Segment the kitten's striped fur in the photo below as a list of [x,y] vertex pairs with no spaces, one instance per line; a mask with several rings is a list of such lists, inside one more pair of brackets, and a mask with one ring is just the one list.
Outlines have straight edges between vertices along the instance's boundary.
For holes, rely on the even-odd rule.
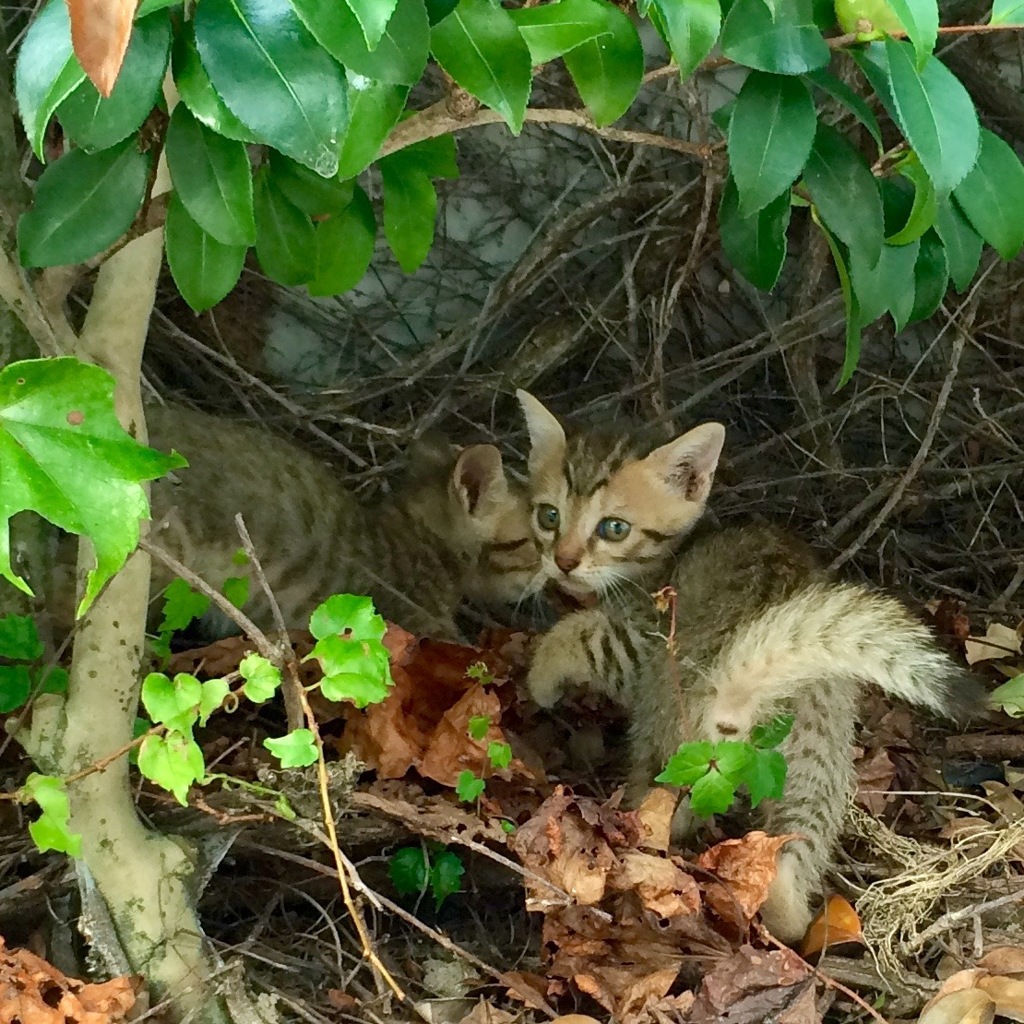
[[[752,727],[783,710],[795,714],[793,730],[782,748],[789,765],[785,797],[758,808],[764,827],[772,834],[799,833],[807,838],[785,846],[763,915],[770,931],[791,942],[803,934],[839,833],[852,781],[851,743],[863,683],[956,718],[977,699],[978,687],[937,646],[930,633],[895,599],[860,586],[830,582],[807,546],[778,528],[758,526],[698,531],[685,541],[704,508],[725,431],[708,424],[645,457],[625,446],[591,445],[585,437],[567,441],[558,422],[532,397],[520,392],[531,434],[530,468],[536,533],[548,577],[575,595],[600,594],[600,607],[568,615],[539,641],[527,681],[532,697],[546,707],[555,703],[567,683],[586,684],[609,695],[631,711],[629,798],[639,800],[682,741],[696,739],[747,738]],[[677,589],[674,659],[665,645],[670,622],[656,612],[649,594],[668,583]],[[632,524],[626,540],[610,541],[594,535],[594,525],[612,516]],[[540,510],[557,501],[559,530],[543,529],[551,521]],[[676,817],[677,834],[690,830],[685,806]]]

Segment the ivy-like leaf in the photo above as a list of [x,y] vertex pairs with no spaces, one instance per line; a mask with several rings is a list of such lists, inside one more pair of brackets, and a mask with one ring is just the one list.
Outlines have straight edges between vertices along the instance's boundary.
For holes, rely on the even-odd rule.
[[202,698],[202,685],[198,679],[188,673],[177,673],[173,680],[163,673],[149,673],[143,682],[141,693],[142,703],[152,721],[166,726],[169,730],[189,735],[199,716],[199,708]]
[[282,683],[280,670],[265,658],[257,654],[249,654],[239,663],[239,672],[245,681],[242,688],[244,695],[255,703],[262,703],[272,698]]
[[218,678],[205,681],[201,685],[201,691],[199,707],[199,726],[205,726],[210,716],[221,707],[230,690],[228,683],[223,679]]
[[81,858],[82,835],[70,832],[70,803],[63,780],[55,777],[31,773],[21,790],[22,799],[34,801],[43,812],[37,820],[29,824],[29,833],[41,853],[50,850],[65,853],[74,858]]
[[15,660],[32,661],[42,656],[44,648],[39,636],[33,616],[6,615],[0,618],[0,657]]
[[711,769],[693,784],[690,794],[690,808],[697,817],[708,817],[725,812],[731,807],[735,799],[737,784],[716,769]]
[[769,721],[755,726],[751,731],[751,744],[760,749],[770,749],[778,746],[790,735],[794,722],[794,716],[790,714],[779,714]]
[[172,633],[184,629],[193,621],[201,617],[209,610],[210,598],[193,590],[184,579],[175,579],[165,589],[163,593],[164,604],[160,632]]
[[365,274],[374,255],[377,225],[372,205],[365,192],[357,186],[351,203],[343,212],[320,222],[316,227],[316,273],[307,286],[309,293],[316,296],[340,294],[355,286]]
[[455,790],[457,795],[461,801],[469,803],[475,802],[482,794],[486,786],[485,780],[476,776],[473,772],[467,769],[462,771],[457,778]]
[[317,640],[335,636],[342,636],[346,639],[359,641],[368,640],[382,641],[387,628],[385,621],[376,611],[373,601],[370,597],[345,594],[332,596],[315,609],[310,619],[310,631]]
[[401,895],[412,895],[422,893],[426,888],[428,877],[428,870],[422,847],[418,846],[409,846],[396,851],[389,861],[388,872],[396,891]]
[[317,761],[317,751],[313,734],[309,729],[301,728],[279,738],[266,738],[263,744],[279,761],[282,768],[306,767]]
[[430,888],[435,900],[435,910],[439,910],[445,899],[449,896],[458,893],[461,889],[461,879],[465,869],[461,859],[452,850],[442,850],[434,856],[429,875]]
[[681,787],[691,785],[708,772],[714,749],[714,745],[709,742],[702,741],[682,744],[677,752],[669,760],[664,770],[653,781]]
[[328,700],[352,702],[358,709],[387,698],[392,683],[388,652],[379,641],[346,639],[339,636],[329,636],[318,641],[308,658],[317,658],[325,674],[321,684],[321,691]]
[[983,129],[977,162],[954,192],[958,204],[976,231],[1006,260],[1014,259],[1024,244],[1024,167],[1016,153],[1007,143],[990,131]]
[[189,737],[177,731],[164,735],[150,735],[143,740],[138,753],[138,767],[143,776],[172,793],[181,805],[187,805],[188,791],[193,783],[201,782],[205,775],[205,763],[201,748]]
[[752,808],[756,808],[765,798],[782,799],[789,766],[782,754],[775,750],[759,750],[744,773],[744,781],[748,790]]
[[470,738],[476,741],[481,741],[486,737],[491,725],[491,718],[487,715],[479,715],[470,717],[467,727],[467,731]]
[[32,678],[28,667],[24,665],[0,665],[0,714],[5,714],[16,710],[24,705],[28,699],[32,688]]
[[512,756],[511,746],[505,742],[492,741],[488,744],[487,753],[488,760],[493,767],[499,769],[507,768],[511,764]]
[[221,589],[223,594],[234,607],[242,609],[249,599],[249,579],[244,575],[225,578]]

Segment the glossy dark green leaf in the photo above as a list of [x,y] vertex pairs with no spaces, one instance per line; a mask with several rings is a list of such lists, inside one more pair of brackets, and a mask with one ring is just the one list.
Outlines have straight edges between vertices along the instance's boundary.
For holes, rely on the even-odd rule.
[[360,28],[366,44],[371,50],[381,41],[390,23],[396,8],[396,0],[344,0],[344,2],[333,5],[339,8],[343,6],[347,8],[346,13],[351,12]]
[[711,112],[711,120],[720,133],[727,138],[732,115],[735,108],[735,98],[733,98]]
[[874,266],[880,255],[884,239],[883,208],[877,182],[862,155],[834,128],[821,124],[817,129],[813,146],[804,171],[804,181],[821,218],[833,234],[861,256],[867,265]]
[[1024,243],[1024,169],[1019,158],[1011,147],[992,132],[983,129],[977,163],[954,193],[957,202],[976,231],[1006,260],[1014,259]]
[[905,223],[899,230],[887,238],[887,242],[892,245],[905,245],[919,238],[935,223],[937,206],[934,185],[915,154],[911,154],[909,158],[901,163],[899,169],[900,174],[914,186],[914,198],[912,207]]
[[913,301],[914,287],[914,269],[920,244],[916,241],[902,246],[884,246],[875,267],[868,267],[858,253],[851,253],[849,268],[851,283],[857,302],[860,326],[866,326],[893,309],[900,310],[905,306],[908,314]]
[[229,110],[214,88],[201,62],[195,42],[192,22],[187,22],[176,34],[172,55],[172,62],[175,84],[182,100],[196,118],[212,130],[228,138],[248,143],[260,142],[259,137]]
[[718,0],[653,0],[651,15],[668,46],[683,79],[688,78],[707,56],[718,39],[723,14]]
[[861,351],[861,315],[844,256],[839,244],[826,228],[822,227],[823,234],[828,244],[838,276],[844,301],[845,316],[846,320],[844,361],[835,390],[837,392],[848,383],[856,369]]
[[502,8],[493,6],[486,0],[461,0],[455,10],[432,28],[431,47],[435,59],[457,84],[502,116],[514,134],[520,133],[532,84],[531,60],[529,50],[510,14]]
[[184,104],[179,103],[172,114],[166,136],[165,151],[171,177],[176,193],[194,221],[222,245],[247,247],[255,242],[255,228],[251,168],[245,144],[224,138],[206,127],[192,115]]
[[344,71],[307,31],[287,0],[204,0],[196,6],[194,22],[197,47],[205,70],[226,106],[264,141],[321,174],[332,175],[337,171],[338,149],[347,121],[346,81]]
[[939,15],[937,0],[886,0],[906,31],[914,50],[918,67],[922,68],[934,50],[938,35]]
[[276,152],[270,152],[270,176],[273,183],[293,205],[311,217],[342,212],[352,200],[354,183],[351,179],[343,180],[337,177],[325,179],[302,165]]
[[203,230],[191,217],[176,192],[169,199],[165,228],[165,244],[168,264],[179,291],[190,307],[197,313],[213,307],[230,293],[241,275],[247,249],[246,245],[225,245]]
[[608,34],[586,42],[566,53],[563,60],[585,105],[598,126],[605,126],[615,121],[629,109],[641,86],[644,68],[643,49],[637,30],[632,21],[618,8],[603,0],[594,0],[603,10]]
[[874,113],[866,101],[844,82],[826,70],[819,70],[806,74],[807,80],[847,108],[868,131],[878,146],[879,154],[884,150],[880,126]]
[[935,228],[945,247],[950,277],[957,291],[961,293],[965,292],[978,270],[984,242],[952,200],[943,200],[938,204]]
[[182,6],[184,0],[142,0],[136,11],[135,20],[139,21],[151,14],[158,11]]
[[739,213],[738,192],[731,176],[725,184],[719,211],[719,227],[722,246],[727,258],[745,278],[758,288],[768,291],[774,287],[785,260],[787,249],[787,230],[792,209],[788,192],[781,195],[751,217],[741,217]]
[[316,273],[307,286],[310,295],[321,296],[342,294],[357,284],[366,273],[374,253],[377,226],[372,205],[362,189],[356,186],[352,201],[344,211],[319,223],[316,228],[317,258]]
[[286,199],[273,183],[265,167],[257,173],[255,184],[256,253],[263,271],[272,279],[281,284],[296,285],[310,281],[316,270],[316,233],[310,218]]
[[48,167],[39,179],[32,208],[21,216],[18,227],[18,243],[21,262],[24,266],[41,267],[81,263],[105,249],[119,239],[131,225],[142,204],[150,161],[149,156],[139,152],[136,138],[131,138],[112,148],[93,155],[74,149]]
[[409,91],[408,87],[375,82],[349,73],[350,122],[340,149],[338,175],[342,178],[354,178],[373,162],[386,138],[401,116]]
[[15,73],[15,91],[18,110],[33,152],[42,160],[44,135],[51,116],[63,100],[74,91],[86,76],[72,50],[68,9],[64,0],[48,0],[28,29],[19,49]]
[[583,43],[609,33],[603,8],[592,0],[560,0],[558,2],[514,9],[509,11],[530,51],[531,60],[534,65],[543,65]]
[[425,0],[427,9],[429,22],[431,26],[435,25],[449,15],[457,6],[458,0]]
[[735,0],[722,28],[721,43],[723,53],[737,63],[762,71],[786,75],[797,75],[825,67],[831,59],[831,53],[819,30],[809,15],[802,17],[778,0],[773,5],[775,12],[762,0]]
[[939,306],[945,294],[949,277],[948,264],[943,244],[937,234],[932,230],[922,236],[917,259],[914,268],[914,301],[906,323],[912,323],[924,320],[931,316]]
[[813,101],[805,84],[797,78],[751,71],[737,97],[729,127],[728,146],[731,173],[739,191],[741,216],[750,216],[787,190],[803,170],[815,138],[816,116]]
[[[416,143],[401,150],[399,158],[402,164],[413,168],[433,178],[457,179],[460,174],[457,162],[457,149],[454,135],[448,133]],[[389,157],[392,164],[396,163]]]
[[430,29],[423,0],[399,0],[378,44],[371,50],[368,46],[355,16],[344,3],[333,0],[292,0],[292,4],[305,25],[321,45],[348,69],[373,80],[411,86],[419,81],[425,68],[430,47]]
[[406,154],[401,152],[381,160],[378,165],[382,176],[384,201],[384,226],[385,236],[403,271],[411,274],[423,263],[433,243],[437,204],[436,190],[428,175],[419,170],[414,161],[405,158]]
[[67,135],[78,145],[91,152],[109,148],[137,130],[161,96],[161,87],[169,56],[171,41],[171,25],[168,11],[161,11],[134,24],[128,48],[116,82],[109,98],[103,99],[91,81],[86,79],[61,103],[56,112]]

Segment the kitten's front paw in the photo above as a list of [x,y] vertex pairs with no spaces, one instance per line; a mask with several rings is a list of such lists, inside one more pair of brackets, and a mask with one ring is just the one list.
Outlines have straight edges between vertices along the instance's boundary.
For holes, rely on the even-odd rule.
[[561,697],[568,685],[585,681],[579,675],[578,665],[572,651],[564,641],[559,639],[556,628],[542,637],[534,649],[526,682],[530,697],[543,708],[553,707]]
[[548,670],[549,667],[535,662],[530,668],[527,678],[526,683],[530,698],[542,708],[552,708],[557,702],[561,695],[563,687],[563,680],[560,674],[556,674]]

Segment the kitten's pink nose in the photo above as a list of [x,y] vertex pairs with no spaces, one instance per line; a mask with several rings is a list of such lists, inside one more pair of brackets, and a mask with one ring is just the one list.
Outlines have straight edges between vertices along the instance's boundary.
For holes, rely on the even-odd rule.
[[557,566],[564,573],[568,575],[579,566],[581,559],[579,555],[556,552],[554,559]]

